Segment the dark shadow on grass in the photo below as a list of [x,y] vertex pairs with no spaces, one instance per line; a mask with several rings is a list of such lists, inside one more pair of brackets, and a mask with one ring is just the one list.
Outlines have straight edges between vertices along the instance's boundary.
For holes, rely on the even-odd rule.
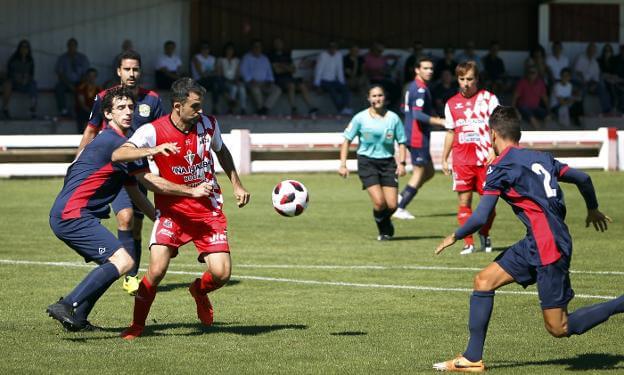
[[[158,292],[169,292],[173,290],[180,289],[188,289],[189,286],[191,282],[190,281],[186,283],[172,283],[162,284],[158,286]],[[224,286],[227,287],[234,286],[242,282],[239,280],[231,280]]]
[[428,235],[426,236],[399,236],[393,237],[391,241],[413,241],[431,239],[440,239],[445,237],[441,235]]
[[528,366],[541,366],[560,365],[567,366],[565,370],[570,371],[606,370],[624,370],[624,355],[617,355],[605,353],[588,353],[575,356],[577,357],[555,359],[551,360],[520,362],[505,362],[501,364],[487,365],[488,369],[513,368]]
[[335,336],[360,336],[367,335],[367,332],[357,331],[343,331],[341,332],[334,332],[330,333],[330,335]]
[[[181,323],[151,324],[147,325],[141,337],[162,336],[196,336],[213,333],[229,333],[244,336],[255,336],[281,330],[299,330],[308,329],[307,325],[295,324],[252,325],[237,325],[230,323],[221,323],[217,322],[209,327],[205,327],[198,323]],[[99,332],[114,332],[115,336],[95,336],[96,332],[82,333],[80,337],[68,338],[65,340],[77,342],[84,342],[92,340],[98,340],[115,338],[119,338],[119,334],[127,327],[118,327],[116,328],[104,328]],[[182,328],[193,329],[193,332],[181,333],[166,333],[167,330]],[[88,335],[89,337],[81,336]]]
[[439,217],[454,217],[458,214],[455,212],[451,212],[453,213],[437,213],[425,215],[421,215],[417,213],[415,214],[416,218],[420,218]]

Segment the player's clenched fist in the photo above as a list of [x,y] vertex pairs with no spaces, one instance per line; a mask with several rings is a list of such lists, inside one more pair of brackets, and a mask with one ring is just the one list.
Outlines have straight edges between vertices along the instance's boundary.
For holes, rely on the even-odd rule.
[[240,208],[244,206],[249,202],[250,198],[250,193],[245,190],[245,189],[241,187],[236,187],[238,188],[234,188],[234,194],[235,198],[237,201],[238,207]]
[[199,185],[193,188],[191,192],[192,196],[192,197],[197,198],[206,197],[210,195],[210,194],[213,190],[213,184],[208,182],[204,182]]

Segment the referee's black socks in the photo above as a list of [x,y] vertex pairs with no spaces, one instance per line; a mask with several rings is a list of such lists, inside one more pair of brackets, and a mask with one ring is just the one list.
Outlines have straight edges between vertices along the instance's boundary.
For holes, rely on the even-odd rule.
[[386,209],[380,210],[373,210],[373,215],[380,235],[385,235],[394,236],[394,227],[391,221],[391,217],[395,210]]

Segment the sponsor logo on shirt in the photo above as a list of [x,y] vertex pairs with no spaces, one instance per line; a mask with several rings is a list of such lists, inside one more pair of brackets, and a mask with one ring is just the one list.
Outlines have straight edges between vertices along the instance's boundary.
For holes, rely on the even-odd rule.
[[172,238],[174,237],[174,233],[167,229],[163,228],[158,231],[158,235],[162,235],[166,236],[170,238]]
[[463,104],[461,103],[456,103],[455,106],[454,110],[455,109],[461,109],[463,108]]
[[227,234],[225,233],[215,233],[209,238],[208,242],[211,244],[226,243],[227,241]]
[[424,93],[425,91],[425,89],[424,88],[420,88],[416,91],[418,91],[418,93]]
[[418,98],[420,99],[417,99],[415,103],[417,105],[415,106],[422,107],[424,104],[424,100],[422,98]]
[[101,255],[105,253],[106,252],[106,248],[105,247],[101,247],[98,249],[98,253]]
[[458,136],[459,142],[460,144],[469,143],[478,143],[480,142],[480,138],[478,133],[474,132],[461,132],[463,133],[459,133],[459,138]]

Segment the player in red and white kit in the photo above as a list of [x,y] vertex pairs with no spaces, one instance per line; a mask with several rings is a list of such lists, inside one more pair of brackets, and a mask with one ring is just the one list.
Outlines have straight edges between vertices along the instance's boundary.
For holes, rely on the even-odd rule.
[[[136,296],[132,323],[120,336],[125,339],[133,339],[141,335],[152,303],[155,297],[158,285],[165,275],[171,258],[178,254],[178,248],[192,240],[198,251],[198,261],[206,264],[206,271],[190,285],[189,290],[196,302],[198,317],[204,326],[213,324],[213,309],[206,294],[223,286],[230,279],[231,265],[227,233],[227,221],[223,212],[221,190],[216,179],[211,151],[215,153],[225,173],[229,177],[239,208],[248,203],[250,195],[243,186],[235,169],[231,154],[223,143],[217,121],[214,117],[202,115],[201,110],[205,89],[190,78],[182,78],[172,84],[172,113],[139,128],[130,139],[113,153],[112,160],[128,162],[145,157],[153,157],[150,168],[166,180],[190,186],[196,186],[205,183],[211,194],[206,198],[190,198],[178,196],[155,194],[155,206],[161,212],[154,225],[150,243],[150,261],[146,276],[142,279]],[[166,147],[168,152],[156,155],[154,147]]]
[[[460,92],[448,100],[445,107],[445,126],[448,131],[445,137],[442,159],[443,170],[446,175],[450,174],[448,159],[452,149],[453,190],[457,192],[459,204],[457,217],[460,227],[472,215],[472,192],[476,191],[482,196],[486,175],[487,164],[493,160],[495,156],[492,147],[489,131],[489,118],[492,112],[499,104],[497,97],[492,93],[478,88],[479,71],[474,61],[467,61],[459,64],[456,68]],[[492,252],[492,247],[489,232],[496,212],[493,212],[488,221],[479,232],[481,251]],[[464,240],[464,247],[459,254],[466,255],[476,251],[472,236],[466,236]]]

